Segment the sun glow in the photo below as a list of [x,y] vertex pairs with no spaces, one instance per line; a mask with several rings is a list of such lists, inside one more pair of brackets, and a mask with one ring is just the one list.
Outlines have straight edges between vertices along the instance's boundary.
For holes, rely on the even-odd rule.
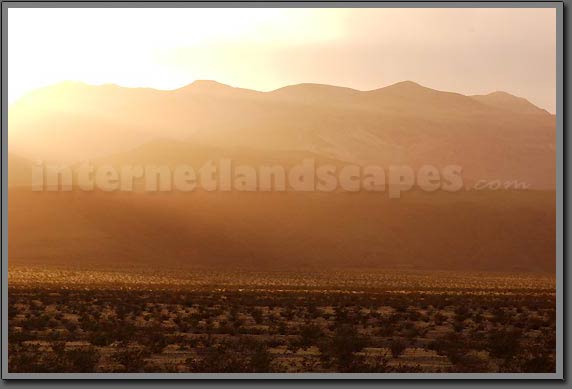
[[[225,58],[215,51],[217,47],[245,52],[254,46],[292,46],[304,43],[318,43],[340,38],[342,13],[334,11],[318,17],[317,10],[290,9],[141,9],[9,9],[9,98],[10,104],[30,90],[65,80],[82,81],[91,84],[113,83],[131,87],[145,86],[160,89],[171,89],[183,86],[197,79],[209,78],[215,61],[218,79],[232,83],[232,69],[236,64],[225,63]],[[272,88],[261,80],[255,86],[262,89]],[[36,26],[34,31],[43,31],[43,34],[30,34],[30,25]],[[194,53],[201,57],[192,59]],[[211,57],[204,58],[207,51]]]
[[431,88],[469,94],[486,94],[499,89],[529,99],[534,103],[553,112],[555,104],[555,13],[553,9],[434,9],[360,8],[350,9],[328,8],[315,9],[231,8],[222,9],[192,8],[89,9],[67,8],[40,9],[10,8],[8,12],[8,79],[9,103],[13,102],[30,90],[67,80],[97,85],[111,83],[129,87],[150,87],[160,89],[175,89],[199,79],[208,79],[234,86],[265,91],[299,83],[320,83],[369,90],[410,79]]

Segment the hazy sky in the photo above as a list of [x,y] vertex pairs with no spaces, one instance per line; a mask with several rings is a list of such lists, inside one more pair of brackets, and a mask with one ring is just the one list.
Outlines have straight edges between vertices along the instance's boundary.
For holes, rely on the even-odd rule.
[[198,79],[210,79],[234,86],[267,91],[291,84],[310,82],[346,86],[362,90],[370,90],[405,80],[411,80],[432,88],[469,94],[483,94],[501,90],[526,98],[551,112],[555,112],[556,14],[554,9],[211,9],[12,9],[8,13],[8,82],[10,103],[31,89],[65,80],[76,80],[94,84],[113,83],[125,86],[145,86],[163,89],[177,88]]

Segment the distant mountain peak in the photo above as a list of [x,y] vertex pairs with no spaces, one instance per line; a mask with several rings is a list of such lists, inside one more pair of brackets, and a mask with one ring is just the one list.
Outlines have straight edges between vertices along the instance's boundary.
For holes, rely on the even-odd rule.
[[191,86],[196,87],[230,87],[229,85],[223,84],[217,81],[213,80],[196,80],[190,84]]
[[234,88],[228,85],[212,80],[196,80],[191,83],[178,89],[181,90],[188,90],[204,92],[234,89]]
[[371,92],[382,91],[389,92],[408,93],[423,92],[432,91],[436,91],[436,90],[426,87],[420,84],[413,81],[406,80],[406,81],[397,82],[397,83],[371,91]]
[[486,105],[492,106],[497,108],[514,112],[527,113],[536,113],[543,112],[548,114],[548,111],[540,108],[524,98],[516,96],[504,91],[497,91],[484,95],[474,95],[470,97]]
[[276,92],[288,90],[333,90],[358,91],[348,87],[337,86],[325,84],[315,83],[301,83],[295,84],[279,88],[271,92]]
[[503,91],[495,91],[488,94],[486,95],[489,96],[494,96],[505,97],[518,98],[518,97],[511,94],[507,92]]
[[238,98],[239,97],[246,97],[263,93],[253,90],[235,87],[212,80],[197,80],[189,84],[174,91],[177,92],[181,92],[184,94],[197,95]]
[[404,81],[398,82],[389,86],[390,87],[413,88],[425,88],[425,87],[413,81],[407,80]]
[[[496,99],[499,101],[501,100],[508,101],[517,101],[523,103],[527,103],[532,104],[526,99],[509,93],[504,91],[495,91],[485,95],[481,95],[479,96],[483,96]],[[480,95],[475,95],[478,96]]]
[[338,104],[349,103],[353,97],[364,92],[362,92],[351,88],[314,83],[300,83],[302,84],[289,85],[269,92],[270,95],[281,99],[301,101],[308,103],[331,103]]

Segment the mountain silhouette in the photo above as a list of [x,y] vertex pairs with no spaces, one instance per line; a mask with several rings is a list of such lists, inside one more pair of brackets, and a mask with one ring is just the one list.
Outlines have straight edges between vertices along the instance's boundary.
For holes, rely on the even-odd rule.
[[[519,97],[502,92],[475,96],[439,91],[408,81],[369,91],[317,84],[298,84],[267,92],[236,88],[213,81],[199,81],[172,91],[66,82],[33,91],[9,108],[8,206],[10,264],[45,264],[107,266],[124,264],[140,266],[243,267],[262,269],[384,268],[555,272],[555,116]],[[463,180],[468,187],[479,180],[528,183],[530,190],[468,190],[455,193],[410,191],[397,201],[379,193],[299,193],[230,193],[197,191],[192,193],[88,192],[31,192],[29,185],[33,161],[60,162],[75,167],[86,159],[97,165],[194,165],[223,158],[254,167],[273,164],[289,167],[307,158],[336,166],[377,164],[385,168],[395,164],[444,166],[451,163],[463,167]]]
[[187,86],[173,91],[162,91],[145,88],[125,88],[113,85],[94,86],[78,83],[66,82],[37,90],[25,96],[10,108],[9,120],[11,152],[25,157],[68,162],[109,156],[129,150],[158,138],[178,140],[217,148],[240,147],[270,151],[309,151],[326,157],[361,164],[407,164],[412,166],[456,164],[463,167],[465,179],[469,182],[481,180],[522,181],[537,189],[552,189],[555,184],[555,117],[523,99],[499,92],[484,96],[470,96],[434,90],[409,81],[370,91],[315,84],[293,85],[270,92],[260,92],[227,86],[213,81],[197,81]]

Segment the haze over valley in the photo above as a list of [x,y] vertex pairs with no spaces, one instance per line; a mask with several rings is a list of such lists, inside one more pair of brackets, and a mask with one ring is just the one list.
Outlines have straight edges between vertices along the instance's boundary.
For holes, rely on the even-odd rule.
[[[114,85],[97,86],[68,82],[33,91],[10,108],[9,209],[11,264],[118,265],[225,266],[274,269],[315,269],[325,266],[338,267],[518,271],[554,271],[555,196],[554,185],[555,117],[525,100],[500,91],[475,97],[433,90],[409,81],[370,91],[314,84],[294,85],[267,93],[235,88],[212,81],[198,81],[174,91],[119,87]],[[412,191],[397,201],[380,193],[224,193],[199,191],[191,193],[85,193],[77,188],[71,193],[31,192],[31,165],[36,159],[71,164],[87,160],[97,165],[128,166],[173,166],[188,164],[198,168],[207,161],[229,158],[236,164],[292,166],[308,158],[341,167],[348,164],[389,166],[406,165],[416,168],[429,164],[440,167],[452,164],[461,166],[465,190],[454,193]],[[471,185],[478,181],[525,182],[527,190],[471,190]]]

